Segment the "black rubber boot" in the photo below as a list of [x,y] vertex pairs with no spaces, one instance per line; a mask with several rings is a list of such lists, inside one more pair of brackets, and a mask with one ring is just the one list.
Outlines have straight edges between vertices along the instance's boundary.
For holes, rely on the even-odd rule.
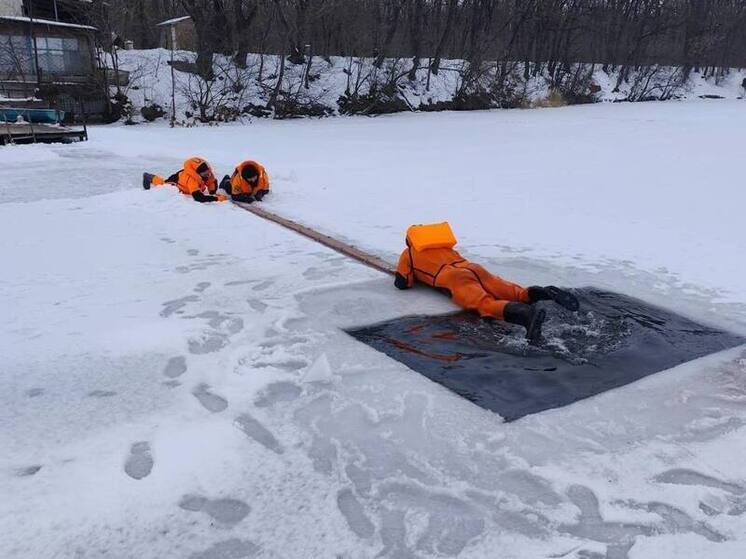
[[149,190],[151,186],[152,180],[154,176],[155,175],[153,175],[149,173],[143,173],[142,184],[142,185],[145,190]]
[[551,300],[563,307],[571,311],[577,311],[579,308],[579,302],[576,296],[567,291],[554,286],[548,286],[544,287],[536,286],[530,286],[528,290],[530,301],[533,303],[543,300]]
[[510,323],[520,325],[526,328],[526,337],[530,344],[534,344],[539,341],[541,334],[541,329],[546,316],[546,311],[528,304],[520,303],[508,303],[504,309],[504,320]]

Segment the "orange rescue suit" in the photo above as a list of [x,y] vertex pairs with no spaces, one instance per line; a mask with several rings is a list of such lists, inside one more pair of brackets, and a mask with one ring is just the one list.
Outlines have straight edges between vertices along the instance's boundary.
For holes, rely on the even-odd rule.
[[[413,242],[412,235],[418,232],[416,228],[427,228],[436,226],[413,226],[407,231],[407,248],[402,253],[398,262],[396,286],[402,289],[411,288],[415,280],[431,287],[447,292],[455,303],[466,309],[477,311],[483,317],[491,317],[502,320],[505,306],[511,302],[530,303],[528,289],[512,283],[490,273],[480,265],[468,261],[451,247],[456,244],[451,232],[451,243],[429,243],[436,248],[429,248],[427,243]],[[450,234],[450,228],[445,224],[437,224],[441,227],[445,226]]]
[[182,169],[173,175],[165,179],[159,176],[152,177],[152,185],[157,186],[168,184],[175,184],[183,194],[190,195],[197,191],[207,194],[213,194],[217,191],[218,183],[210,167],[210,175],[206,181],[197,173],[196,169],[206,161],[198,157],[191,157],[185,161]]
[[[262,191],[265,195],[269,190],[269,179],[265,169],[262,165],[254,161],[247,160],[241,163],[236,167],[230,179],[231,190],[230,194],[246,194],[255,196]],[[243,178],[242,173],[243,169],[250,166],[255,168],[258,174],[258,178],[255,187]]]

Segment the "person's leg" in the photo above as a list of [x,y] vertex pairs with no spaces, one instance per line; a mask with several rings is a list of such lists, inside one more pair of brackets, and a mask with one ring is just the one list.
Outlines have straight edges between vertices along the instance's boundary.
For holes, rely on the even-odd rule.
[[519,302],[511,302],[506,304],[503,310],[504,318],[506,322],[523,326],[526,330],[526,337],[530,343],[538,342],[541,336],[541,331],[543,323],[546,317],[546,311],[533,305]]
[[469,263],[466,267],[476,274],[487,291],[496,299],[515,302],[529,303],[530,301],[528,289],[508,281],[498,276],[492,274],[479,264]]
[[162,177],[148,173],[143,173],[142,185],[145,190],[149,190],[153,186],[161,186],[167,183],[165,181]]
[[579,308],[579,302],[576,296],[568,291],[552,286],[540,287],[542,286],[531,286],[527,289],[531,304],[543,300],[551,300],[565,308],[572,311],[577,311]]
[[[453,301],[465,309],[477,311],[484,318],[492,318],[523,326],[526,330],[526,337],[533,343],[539,340],[541,333],[541,328],[546,315],[544,309],[538,309],[529,304],[496,298],[484,288],[482,278],[477,276],[474,270],[450,267],[439,275],[437,287],[445,287],[450,290]],[[507,294],[516,296],[515,291]]]
[[476,276],[468,269],[451,267],[442,271],[438,279],[437,287],[444,287],[450,291],[452,300],[461,307],[470,310],[476,311],[483,317],[488,317],[503,320],[503,310],[508,301],[498,300],[485,290]]

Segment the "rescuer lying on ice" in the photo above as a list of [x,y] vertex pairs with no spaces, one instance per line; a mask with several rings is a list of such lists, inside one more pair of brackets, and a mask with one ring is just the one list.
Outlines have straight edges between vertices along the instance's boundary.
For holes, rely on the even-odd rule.
[[395,286],[400,289],[410,288],[417,281],[446,292],[455,303],[466,309],[477,311],[483,318],[492,318],[523,326],[527,332],[526,337],[532,342],[538,341],[546,312],[532,305],[541,300],[552,300],[573,312],[580,307],[577,298],[570,293],[553,286],[544,287],[534,286],[524,288],[491,274],[482,266],[468,261],[453,249],[457,242],[448,222],[429,225],[413,225],[407,231],[406,241],[407,247],[401,254],[396,273]]
[[221,181],[220,186],[225,192],[229,194],[234,201],[247,203],[251,203],[255,200],[260,201],[269,191],[269,180],[266,171],[262,165],[254,161],[244,161],[236,167],[232,176],[225,175]]
[[184,162],[183,168],[165,179],[159,176],[148,173],[143,173],[143,188],[149,190],[152,186],[175,185],[184,195],[190,195],[196,202],[213,202],[226,200],[227,196],[216,193],[218,187],[217,181],[209,164],[203,159],[199,157],[191,157]]

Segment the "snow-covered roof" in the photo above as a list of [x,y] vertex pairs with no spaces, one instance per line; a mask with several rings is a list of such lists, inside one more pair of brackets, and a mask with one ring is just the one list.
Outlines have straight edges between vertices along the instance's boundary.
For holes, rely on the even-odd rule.
[[[39,24],[69,28],[72,28],[88,30],[97,31],[96,27],[56,21],[43,19],[33,18],[33,24]],[[0,20],[7,20],[28,23],[32,21],[30,17],[16,16],[0,16]]]
[[166,26],[175,25],[175,24],[192,18],[188,14],[187,16],[183,16],[171,19],[158,23],[157,26]]
[[15,103],[23,102],[37,102],[42,100],[34,97],[15,98],[7,97],[0,95],[0,102],[7,103],[17,102]]

